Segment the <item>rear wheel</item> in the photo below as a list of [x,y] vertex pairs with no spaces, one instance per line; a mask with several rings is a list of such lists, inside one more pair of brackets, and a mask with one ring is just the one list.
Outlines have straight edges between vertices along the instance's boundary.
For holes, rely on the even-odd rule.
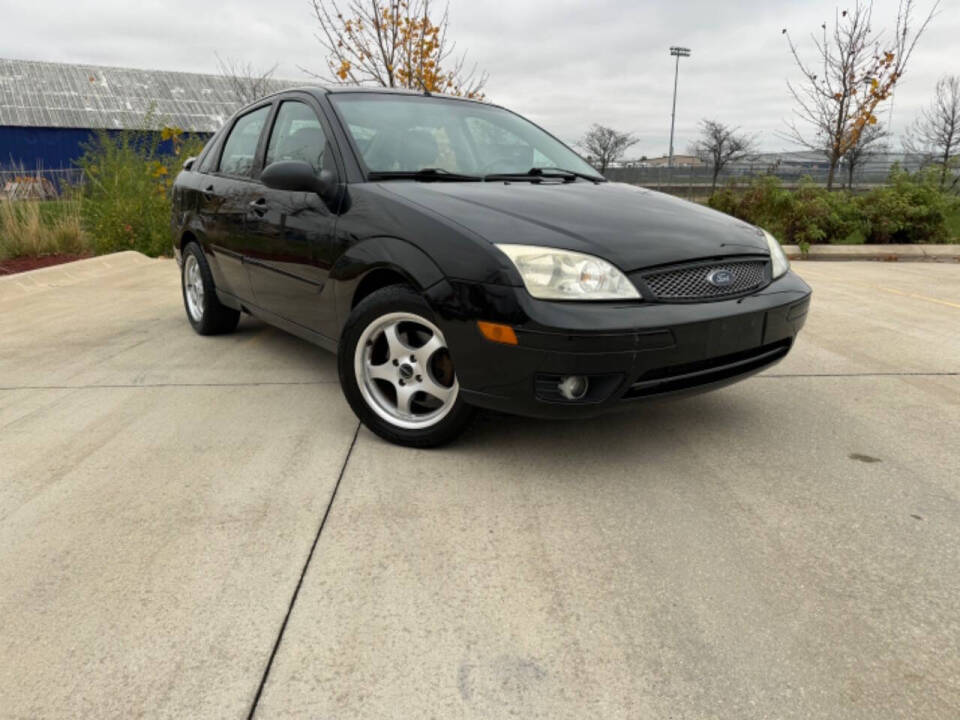
[[212,275],[202,251],[197,243],[191,241],[183,248],[183,263],[181,271],[182,291],[187,317],[195,331],[202,335],[210,335],[228,333],[234,330],[239,322],[240,312],[221,304],[216,295]]
[[436,324],[430,307],[420,295],[407,286],[391,286],[374,292],[360,303],[352,312],[342,335],[338,359],[341,386],[349,403],[362,422],[375,433],[394,443],[417,447],[436,446],[450,441],[462,431],[473,415],[473,409],[461,400],[453,362],[443,334]]

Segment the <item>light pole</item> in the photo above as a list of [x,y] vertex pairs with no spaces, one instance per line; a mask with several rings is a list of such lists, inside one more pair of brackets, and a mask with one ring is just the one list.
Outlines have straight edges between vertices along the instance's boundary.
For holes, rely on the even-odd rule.
[[674,135],[676,104],[679,64],[680,57],[689,57],[691,53],[689,48],[673,46],[670,49],[670,55],[676,57],[675,73],[675,77],[671,118],[670,140],[669,145],[668,167],[673,167],[674,145]]

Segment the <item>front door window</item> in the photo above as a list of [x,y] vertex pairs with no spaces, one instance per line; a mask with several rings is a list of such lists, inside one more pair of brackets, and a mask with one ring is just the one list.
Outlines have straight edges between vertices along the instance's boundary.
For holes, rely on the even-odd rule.
[[318,175],[323,166],[326,148],[326,139],[322,128],[313,110],[303,102],[287,101],[281,104],[274,125],[267,150],[265,165],[284,160],[295,160],[307,162]]

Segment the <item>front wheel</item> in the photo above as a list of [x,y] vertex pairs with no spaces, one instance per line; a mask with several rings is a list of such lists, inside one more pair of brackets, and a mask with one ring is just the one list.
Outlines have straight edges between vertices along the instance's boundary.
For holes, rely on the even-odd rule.
[[431,308],[420,295],[406,286],[391,286],[374,292],[360,303],[350,315],[341,339],[338,362],[341,385],[346,398],[361,421],[375,433],[394,443],[416,447],[430,447],[444,444],[458,435],[470,421],[474,410],[462,400],[452,358],[442,332],[435,323]]

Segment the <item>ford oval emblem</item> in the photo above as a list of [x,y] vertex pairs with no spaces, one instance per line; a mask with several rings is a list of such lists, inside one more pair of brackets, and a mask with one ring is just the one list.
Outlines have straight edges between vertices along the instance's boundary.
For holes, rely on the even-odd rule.
[[707,274],[706,279],[710,284],[718,288],[725,288],[731,286],[734,281],[734,276],[732,272],[726,269],[714,269]]

